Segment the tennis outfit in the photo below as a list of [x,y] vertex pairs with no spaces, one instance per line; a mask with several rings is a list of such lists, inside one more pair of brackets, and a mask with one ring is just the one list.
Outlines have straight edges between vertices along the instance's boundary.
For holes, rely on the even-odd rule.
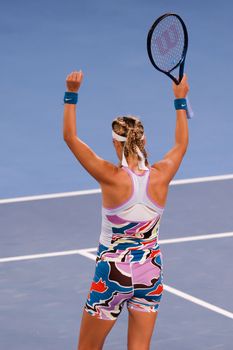
[[149,312],[156,312],[158,311],[163,291],[163,273],[162,254],[158,243],[158,239],[160,223],[164,208],[158,205],[148,194],[148,188],[151,169],[147,169],[143,174],[139,175],[134,173],[131,169],[123,166],[123,169],[130,175],[133,186],[132,196],[126,202],[115,208],[108,208],[102,207],[102,226],[97,255],[95,272],[85,306],[85,310],[90,314],[104,320],[116,320],[126,302],[127,307],[138,311]]

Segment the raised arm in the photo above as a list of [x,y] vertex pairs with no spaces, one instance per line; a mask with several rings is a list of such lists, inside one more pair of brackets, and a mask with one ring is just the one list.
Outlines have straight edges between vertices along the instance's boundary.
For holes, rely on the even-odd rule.
[[[189,138],[188,129],[188,123],[186,114],[186,110],[182,109],[176,110],[176,118],[175,139],[175,143],[173,147],[169,152],[165,154],[164,158],[160,161],[152,165],[152,167],[156,168],[160,173],[163,181],[168,184],[173,178],[178,170],[184,156],[186,152],[188,145]],[[189,86],[187,81],[187,77],[185,74],[182,80],[178,86],[173,82],[173,87],[174,95],[176,99],[185,98],[189,90]]]
[[[117,169],[113,164],[98,157],[92,149],[77,136],[76,123],[76,104],[72,103],[64,103],[64,113],[63,136],[64,140],[69,148],[84,168],[100,183],[110,183]],[[75,71],[70,74],[66,77],[67,92],[77,93],[81,85],[83,77],[83,73]]]

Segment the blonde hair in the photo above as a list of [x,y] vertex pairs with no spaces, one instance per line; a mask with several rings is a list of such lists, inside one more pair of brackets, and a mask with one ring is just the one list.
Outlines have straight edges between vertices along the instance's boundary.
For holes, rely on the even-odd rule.
[[[144,134],[144,128],[139,118],[135,116],[131,115],[126,115],[128,116],[119,116],[113,120],[112,124],[112,128],[114,132],[121,136],[126,137],[127,137],[127,139],[125,143],[124,152],[126,159],[129,155],[136,156],[138,160],[141,160],[140,156],[137,153],[136,147],[139,146],[138,147],[144,156],[145,158],[145,165],[149,165],[147,158],[148,158],[147,152],[145,149],[144,144],[144,140],[143,142],[142,137]],[[124,145],[124,142],[122,142],[122,145]]]

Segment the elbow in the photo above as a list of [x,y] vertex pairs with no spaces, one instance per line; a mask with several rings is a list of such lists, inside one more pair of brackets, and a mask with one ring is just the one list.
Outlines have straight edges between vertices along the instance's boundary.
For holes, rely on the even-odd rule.
[[64,142],[66,142],[67,143],[69,139],[69,137],[67,135],[63,134],[63,138]]
[[62,130],[61,130],[63,135],[63,139],[65,142],[69,142],[70,140],[75,138],[76,134],[76,129],[72,127],[68,126],[67,127],[64,123]]
[[64,141],[67,145],[70,144],[73,138],[73,136],[67,135],[63,135],[63,139]]

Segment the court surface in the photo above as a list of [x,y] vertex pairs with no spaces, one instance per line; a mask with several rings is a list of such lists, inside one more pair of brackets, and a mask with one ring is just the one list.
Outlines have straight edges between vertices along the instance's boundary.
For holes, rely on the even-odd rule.
[[[10,199],[0,201],[1,223],[2,221],[0,264],[0,329],[1,341],[5,349],[40,350],[76,349],[77,337],[82,310],[93,275],[95,255],[100,229],[100,221],[101,199],[99,190],[87,192],[67,193],[57,195]],[[232,217],[233,175],[220,177],[198,178],[190,181],[176,180],[171,185],[166,209],[162,220],[159,240],[164,261],[164,279],[165,289],[150,349],[163,350],[171,349],[200,350],[213,349],[230,350],[233,342],[232,255],[233,224]],[[107,340],[104,349],[126,349],[127,319],[127,311],[125,307]]]

